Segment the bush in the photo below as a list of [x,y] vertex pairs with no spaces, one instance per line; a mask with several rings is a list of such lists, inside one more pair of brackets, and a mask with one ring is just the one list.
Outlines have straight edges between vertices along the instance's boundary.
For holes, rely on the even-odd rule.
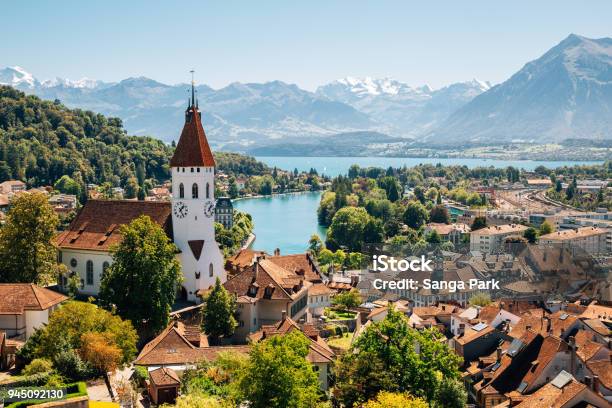
[[148,368],[140,366],[135,366],[134,371],[132,375],[132,380],[136,385],[140,387],[144,386],[145,381],[149,378]]
[[52,362],[46,359],[42,358],[36,358],[29,363],[22,371],[22,375],[29,376],[37,374],[50,372],[52,369]]
[[59,374],[71,380],[76,381],[89,378],[92,374],[93,370],[82,360],[74,350],[70,349],[61,352],[57,354],[54,360],[54,365]]

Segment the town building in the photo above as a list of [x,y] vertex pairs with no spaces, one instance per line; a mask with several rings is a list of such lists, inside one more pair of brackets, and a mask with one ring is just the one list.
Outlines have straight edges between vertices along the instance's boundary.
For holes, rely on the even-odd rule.
[[470,251],[479,251],[487,253],[495,253],[502,249],[507,238],[522,236],[523,232],[528,228],[526,226],[518,224],[506,224],[487,227],[470,232]]
[[467,224],[457,223],[450,224],[438,223],[427,223],[424,229],[425,234],[428,234],[432,231],[436,231],[442,240],[442,241],[446,242],[447,241],[452,243],[456,246],[460,244],[465,236],[470,233],[470,228]]
[[602,254],[607,252],[608,244],[608,235],[611,231],[607,228],[591,227],[582,227],[577,229],[555,231],[555,232],[541,236],[539,240],[540,244],[559,245],[569,248],[580,248],[590,254]]
[[4,182],[0,183],[0,194],[14,194],[20,192],[26,191],[26,185],[24,182],[17,180],[9,180]]
[[[198,292],[212,286],[218,277],[224,283],[226,279],[223,256],[215,239],[214,221],[215,209],[214,184],[215,176],[215,162],[201,122],[201,114],[195,100],[195,92],[192,84],[192,98],[185,112],[185,123],[174,154],[170,161],[173,197],[169,201],[91,200],[87,202],[67,229],[56,237],[55,242],[59,252],[58,258],[72,272],[80,277],[82,294],[98,295],[102,273],[112,263],[111,246],[121,241],[120,226],[127,224],[141,215],[146,215],[163,228],[179,250],[177,257],[181,265],[183,277],[182,287],[178,288],[179,298],[194,302],[199,302]],[[64,276],[60,281],[61,287],[66,288],[68,277]]]
[[227,197],[221,197],[217,199],[215,209],[215,222],[222,224],[226,229],[231,229],[233,225],[233,207],[231,199]]
[[0,332],[5,333],[6,337],[10,339],[15,339],[26,340],[39,328],[47,324],[50,316],[67,297],[54,291],[33,284],[21,283],[2,283],[0,286]]
[[246,339],[249,334],[258,330],[264,325],[274,324],[280,320],[285,312],[293,321],[307,320],[308,302],[308,292],[313,283],[307,280],[306,272],[302,269],[294,270],[281,266],[265,256],[257,257],[254,264],[230,278],[224,285],[228,292],[234,295],[237,299],[238,323],[234,337],[239,340]]

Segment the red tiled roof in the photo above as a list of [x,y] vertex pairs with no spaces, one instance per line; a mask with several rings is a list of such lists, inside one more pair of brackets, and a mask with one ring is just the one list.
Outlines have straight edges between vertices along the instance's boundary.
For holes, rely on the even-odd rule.
[[335,354],[324,341],[318,336],[318,332],[311,326],[305,326],[304,330],[300,329],[299,325],[288,316],[274,325],[263,325],[260,330],[249,335],[249,339],[254,342],[257,342],[274,335],[283,335],[295,330],[302,332],[309,340],[309,352],[307,356],[307,360],[312,363],[329,363],[333,361]]
[[104,251],[108,251],[111,246],[121,241],[120,226],[127,224],[141,215],[147,215],[156,223],[164,228],[169,237],[172,238],[171,202],[134,201],[130,200],[89,200],[81,209],[66,231],[55,237],[54,242],[59,248],[72,249],[82,249]]
[[591,361],[587,362],[587,366],[593,374],[598,376],[601,383],[604,387],[608,389],[612,389],[612,364],[609,358],[607,359]]
[[[304,281],[302,276],[281,267],[267,259],[262,259],[250,268],[239,273],[224,283],[225,288],[231,293],[238,297],[247,296],[259,299],[265,298],[275,300],[292,300],[298,292],[300,292],[303,286],[309,286],[313,284]],[[256,290],[253,295],[249,290],[253,286]],[[299,288],[296,293],[293,288]]]
[[40,287],[34,284],[18,283],[10,283],[6,284],[0,284],[0,315],[4,315],[23,314],[25,310],[43,311],[68,299],[66,296],[48,289]]
[[164,367],[159,368],[149,372],[149,376],[150,380],[154,385],[161,386],[177,385],[180,384],[180,380],[177,374],[172,369]]
[[201,115],[199,111],[196,107],[192,106],[188,109],[186,116],[186,120],[178,143],[173,156],[170,162],[170,167],[215,167],[215,161],[206,137],[201,121]]
[[154,339],[145,345],[133,364],[145,366],[166,365],[180,365],[190,363],[194,363],[205,359],[210,361],[216,359],[219,353],[225,351],[246,353],[250,350],[248,346],[229,346],[209,347],[206,338],[197,339],[202,347],[197,347],[188,340],[189,337],[193,337],[195,333],[190,333],[188,328],[182,323],[172,323]]
[[313,282],[321,282],[321,277],[315,263],[311,256],[307,253],[303,253],[301,254],[271,256],[266,258],[285,269],[298,273],[303,272],[306,280]]
[[558,337],[548,336],[543,341],[537,356],[536,358],[532,363],[532,367],[523,378],[524,382],[531,386],[544,371],[549,364],[553,361],[558,352],[562,352],[567,350],[567,346],[565,342]]

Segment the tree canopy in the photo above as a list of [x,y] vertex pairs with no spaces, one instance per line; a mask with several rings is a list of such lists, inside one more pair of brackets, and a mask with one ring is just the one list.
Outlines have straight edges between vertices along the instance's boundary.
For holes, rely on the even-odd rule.
[[56,250],[51,241],[59,222],[59,218],[49,204],[45,195],[41,193],[33,193],[16,196],[11,203],[11,207],[7,214],[5,225],[0,230],[0,282],[38,283],[42,284],[57,282],[57,277],[62,268],[57,262],[57,255]]
[[116,308],[119,315],[132,321],[136,326],[145,327],[155,333],[166,327],[170,310],[175,300],[176,291],[182,277],[179,263],[175,257],[177,252],[176,246],[171,242],[162,228],[147,216],[140,216],[128,224],[121,227],[122,241],[113,251],[113,262],[103,275],[100,292],[100,303],[108,308]]

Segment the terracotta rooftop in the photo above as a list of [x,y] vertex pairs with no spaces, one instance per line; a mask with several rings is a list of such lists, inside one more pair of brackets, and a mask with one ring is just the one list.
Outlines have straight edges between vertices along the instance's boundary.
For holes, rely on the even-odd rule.
[[48,309],[68,299],[66,296],[48,289],[40,287],[34,284],[6,283],[8,284],[0,284],[0,315],[21,315],[27,310],[36,311],[40,311]]
[[587,362],[587,366],[593,374],[598,376],[601,383],[604,387],[608,389],[612,389],[612,363],[610,358],[606,359],[591,361]]
[[563,241],[576,239],[605,234],[607,234],[609,230],[596,227],[583,227],[578,229],[563,230],[540,236],[540,240],[549,241]]
[[333,361],[335,354],[324,341],[318,336],[318,332],[311,325],[305,325],[303,330],[294,320],[286,317],[274,325],[264,325],[256,332],[250,334],[249,339],[254,342],[260,341],[275,335],[283,335],[295,330],[302,332],[309,340],[309,352],[307,356],[307,360],[312,363],[329,363]]
[[261,259],[258,263],[234,276],[224,283],[225,288],[231,293],[238,297],[245,296],[258,299],[285,300],[294,299],[303,288],[313,285],[305,281],[303,277],[292,271],[287,270],[267,259]]
[[504,224],[502,225],[491,226],[476,230],[471,232],[471,234],[482,235],[493,235],[513,233],[520,233],[527,229],[527,227],[523,225],[519,224]]
[[196,347],[189,339],[193,341],[194,333],[189,333],[189,328],[182,323],[178,322],[173,322],[154,339],[145,345],[134,362],[135,365],[149,366],[164,365],[181,365],[206,360],[215,360],[220,353],[225,351],[232,352],[248,353],[250,347],[246,346],[229,346],[209,347],[207,341],[198,340],[201,347]]
[[334,291],[326,286],[325,284],[321,283],[315,283],[309,290],[309,295],[312,296],[316,296],[334,293]]
[[291,271],[304,274],[306,280],[312,282],[321,282],[321,277],[317,266],[314,260],[309,253],[301,253],[303,254],[283,255],[279,255],[267,257],[265,258],[285,269]]
[[248,248],[246,249],[242,249],[231,257],[226,261],[227,269],[234,270],[241,270],[251,266],[254,263],[255,257],[265,255],[267,254],[263,251],[256,251]]
[[568,407],[567,403],[578,396],[579,394],[587,389],[586,385],[576,381],[574,378],[568,383],[560,388],[550,383],[545,385],[534,393],[525,398],[522,402],[515,406],[517,408],[563,408]]
[[149,372],[149,378],[152,384],[159,386],[163,386],[176,385],[180,384],[180,380],[178,376],[175,371],[169,368],[163,367],[158,368]]
[[215,167],[215,160],[207,140],[201,121],[201,114],[198,109],[193,104],[186,110],[186,118],[184,126],[173,156],[170,161],[170,167]]
[[59,248],[72,249],[81,249],[103,251],[109,251],[111,246],[121,241],[120,227],[143,215],[149,216],[154,222],[163,227],[170,238],[172,237],[171,206],[170,202],[134,201],[130,200],[89,200],[82,208],[66,230],[55,237],[54,242]]

